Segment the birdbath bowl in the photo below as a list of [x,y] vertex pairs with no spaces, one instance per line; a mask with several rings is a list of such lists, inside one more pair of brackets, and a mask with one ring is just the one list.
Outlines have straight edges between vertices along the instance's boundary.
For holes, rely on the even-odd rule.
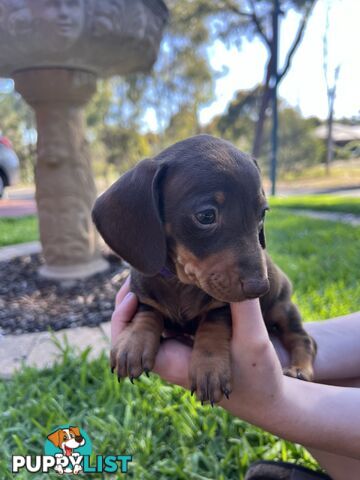
[[96,197],[96,190],[91,167],[90,156],[84,132],[83,108],[96,90],[96,78],[149,71],[156,59],[164,27],[168,17],[168,11],[162,0],[0,0],[0,76],[14,79],[16,89],[35,111],[38,131],[37,160],[35,171],[36,197],[39,216],[40,235],[45,261],[39,273],[49,278],[62,279],[81,278],[106,270],[107,262],[101,257],[98,241],[91,219],[91,209]]

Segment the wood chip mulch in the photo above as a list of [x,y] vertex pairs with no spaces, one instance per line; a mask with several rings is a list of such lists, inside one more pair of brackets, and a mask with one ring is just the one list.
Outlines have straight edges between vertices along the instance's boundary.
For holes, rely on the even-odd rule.
[[110,269],[106,272],[98,274],[83,280],[73,280],[60,283],[42,278],[37,273],[38,268],[43,262],[41,255],[30,255],[16,258],[6,262],[0,262],[0,334],[18,334],[29,332],[46,331],[50,329],[56,331],[61,329],[82,326],[96,326],[111,319],[116,294],[128,274],[129,269],[122,264],[120,260],[111,258]]

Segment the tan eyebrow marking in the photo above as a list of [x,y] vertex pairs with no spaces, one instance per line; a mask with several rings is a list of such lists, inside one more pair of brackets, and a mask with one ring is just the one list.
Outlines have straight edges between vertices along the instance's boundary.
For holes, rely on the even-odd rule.
[[218,204],[222,205],[225,201],[225,195],[223,191],[219,191],[215,193],[215,199],[218,203]]

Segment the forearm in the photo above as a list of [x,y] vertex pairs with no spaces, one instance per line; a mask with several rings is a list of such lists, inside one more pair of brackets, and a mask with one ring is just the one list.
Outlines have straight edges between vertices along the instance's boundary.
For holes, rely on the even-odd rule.
[[[322,382],[329,380],[335,381],[338,379],[360,378],[360,350],[359,346],[360,330],[360,311],[346,316],[334,319],[311,323],[305,323],[304,327],[316,341],[318,346],[318,352],[315,361],[315,381]],[[273,338],[272,340],[283,366],[288,364],[289,356],[277,338]]]
[[272,433],[290,441],[328,452],[360,459],[360,416],[359,412],[360,398],[360,389],[339,387],[303,382],[290,378],[285,378],[282,390],[276,398],[270,399],[263,403],[245,405],[241,403],[241,397],[231,398],[223,406],[228,409],[231,413]]

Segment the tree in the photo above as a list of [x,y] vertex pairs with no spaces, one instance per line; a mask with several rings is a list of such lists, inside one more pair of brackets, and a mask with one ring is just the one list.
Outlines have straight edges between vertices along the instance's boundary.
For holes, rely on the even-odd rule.
[[341,66],[339,63],[332,72],[330,72],[329,61],[329,17],[330,7],[328,3],[326,19],[325,33],[323,39],[323,68],[327,91],[328,109],[327,128],[328,126],[327,139],[327,144],[326,163],[325,161],[327,175],[329,173],[330,167],[334,154],[332,133],[333,127],[334,106],[335,104],[336,92],[337,84],[340,72]]
[[[314,130],[314,122],[310,119],[304,119],[296,109],[284,107],[279,110],[279,161],[279,170],[282,175],[290,172],[295,173],[301,172],[304,168],[321,163],[323,159],[324,153],[323,143],[319,139],[315,137]],[[270,149],[269,142],[264,148]],[[261,163],[264,165],[264,161]]]
[[33,180],[36,146],[36,133],[34,116],[32,111],[22,99],[20,95],[14,92],[0,94],[0,134],[7,136],[12,143],[13,147],[19,158],[20,163],[22,180],[28,182]]
[[[314,136],[314,129],[319,124],[319,119],[304,119],[298,111],[286,105],[285,100],[279,100],[279,142],[280,146],[279,159],[279,174],[296,173],[311,165],[318,164],[322,161],[324,154],[323,142]],[[262,87],[258,86],[250,91],[240,91],[236,93],[234,99],[223,114],[216,117],[205,128],[206,132],[223,136],[233,142],[241,149],[247,151],[251,151],[251,144],[258,106],[261,101],[262,93]],[[268,158],[270,150],[270,143],[269,136],[270,125],[265,127],[266,140],[262,145],[258,160],[264,174],[268,172]]]
[[215,117],[206,128],[207,132],[219,135],[235,143],[239,148],[247,151],[251,151],[251,144],[253,140],[254,132],[254,126],[256,122],[257,111],[261,101],[262,95],[262,87],[259,85],[250,90],[241,90],[237,92],[224,113]]
[[[260,152],[267,109],[270,101],[272,85],[271,81],[274,56],[275,52],[272,28],[272,20],[273,0],[219,0],[215,2],[209,2],[205,0],[184,0],[181,4],[193,4],[193,15],[206,17],[211,21],[210,28],[212,35],[212,39],[219,38],[228,44],[240,47],[244,37],[251,38],[258,37],[268,50],[268,57],[265,69],[262,97],[258,112],[252,151],[254,156],[258,156]],[[281,13],[285,16],[288,11],[295,10],[302,15],[296,32],[288,50],[284,64],[278,74],[278,84],[285,77],[291,65],[292,60],[304,34],[307,23],[316,0],[280,0]]]

